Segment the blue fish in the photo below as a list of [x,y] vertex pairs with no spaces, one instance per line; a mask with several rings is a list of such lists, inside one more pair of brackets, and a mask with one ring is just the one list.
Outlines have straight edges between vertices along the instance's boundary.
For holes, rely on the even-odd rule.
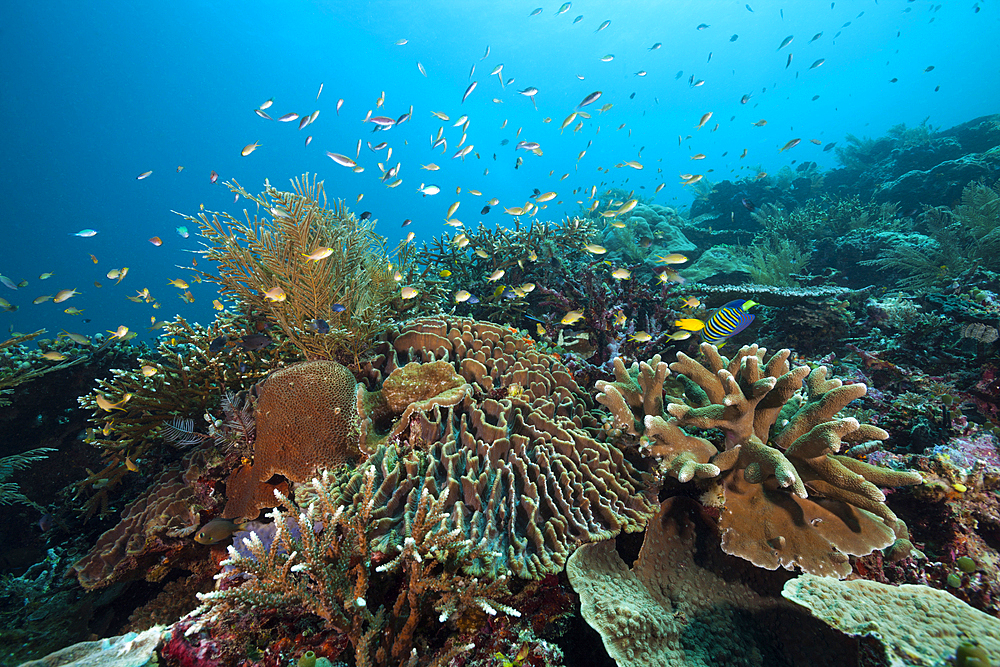
[[754,315],[748,312],[749,308],[757,304],[751,300],[740,299],[728,303],[719,309],[705,324],[702,334],[703,341],[721,346],[730,338],[747,328],[753,321]]
[[701,331],[703,341],[722,347],[728,339],[746,329],[753,321],[754,315],[748,312],[752,306],[757,305],[755,301],[739,299],[730,302],[719,308],[707,322],[692,318],[675,321],[675,325],[685,330],[694,331]]

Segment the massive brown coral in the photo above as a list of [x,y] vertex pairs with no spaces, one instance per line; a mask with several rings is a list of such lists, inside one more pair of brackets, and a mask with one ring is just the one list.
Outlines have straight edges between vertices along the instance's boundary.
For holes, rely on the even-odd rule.
[[613,411],[617,424],[626,434],[639,439],[644,452],[662,459],[661,471],[685,483],[696,477],[718,480],[713,491],[721,500],[722,549],[768,569],[799,567],[812,574],[846,577],[851,571],[848,555],[864,555],[906,538],[905,527],[884,503],[886,497],[878,487],[921,483],[920,474],[879,468],[839,454],[842,444],[884,439],[889,435],[879,428],[837,415],[849,402],[866,394],[867,386],[826,378],[826,368],[790,367],[788,349],[777,352],[764,364],[765,349],[746,345],[730,359],[722,356],[714,345],[701,344],[702,362],[680,353],[671,367],[683,385],[685,398],[669,398],[663,411],[663,383],[668,374],[667,364],[655,358],[651,364],[634,365],[631,371],[616,359],[616,383],[598,382],[599,401]]
[[227,503],[223,517],[255,519],[261,509],[275,506],[274,485],[268,482],[275,475],[281,475],[293,482],[309,481],[319,468],[330,468],[359,459],[359,435],[357,414],[355,408],[356,380],[347,368],[333,361],[315,361],[296,364],[274,373],[256,387],[258,396],[255,407],[256,437],[253,447],[253,461],[239,466],[227,480]]

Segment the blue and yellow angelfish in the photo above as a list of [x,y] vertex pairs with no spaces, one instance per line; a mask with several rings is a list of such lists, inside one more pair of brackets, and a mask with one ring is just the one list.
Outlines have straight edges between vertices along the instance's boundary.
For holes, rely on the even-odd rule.
[[757,303],[751,300],[740,299],[729,302],[720,308],[706,321],[693,318],[680,319],[675,321],[675,325],[687,331],[701,331],[703,341],[722,347],[729,338],[748,328],[755,316],[747,311]]

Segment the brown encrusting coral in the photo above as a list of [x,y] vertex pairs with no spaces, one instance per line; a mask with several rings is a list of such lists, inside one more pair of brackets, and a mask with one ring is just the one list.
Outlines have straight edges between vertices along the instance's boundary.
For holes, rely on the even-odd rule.
[[[663,409],[663,383],[669,373],[666,364],[655,357],[651,364],[636,364],[629,370],[616,359],[616,382],[598,382],[598,401],[610,408],[620,429],[639,441],[641,451],[661,459],[661,471],[683,483],[696,477],[717,480],[718,487],[709,490],[721,505],[722,549],[768,569],[797,567],[814,574],[846,577],[851,571],[848,555],[861,556],[907,538],[905,527],[884,503],[885,497],[878,487],[921,483],[920,474],[881,468],[838,454],[843,443],[860,443],[889,437],[883,429],[836,415],[850,402],[866,394],[867,386],[826,379],[826,367],[789,366],[789,350],[781,350],[764,363],[765,350],[754,345],[741,348],[731,360],[719,354],[717,347],[703,342],[701,363],[680,352],[671,367],[683,385],[684,398],[668,397]],[[690,435],[685,429],[709,436]]]
[[200,561],[199,550],[190,538],[202,523],[202,514],[214,514],[218,509],[209,489],[198,482],[215,457],[210,448],[199,448],[188,453],[179,465],[163,471],[150,485],[148,490],[125,509],[121,521],[102,535],[90,552],[72,566],[72,571],[85,589],[102,588],[116,581],[141,578],[151,581],[161,581],[173,568]]

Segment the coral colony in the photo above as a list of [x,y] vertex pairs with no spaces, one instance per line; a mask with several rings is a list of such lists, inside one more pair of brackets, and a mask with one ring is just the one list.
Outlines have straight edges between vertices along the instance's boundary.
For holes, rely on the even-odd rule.
[[[619,665],[994,664],[1000,655],[998,521],[1000,384],[996,223],[1000,189],[989,181],[923,180],[920,211],[896,203],[910,185],[884,188],[853,177],[877,164],[912,181],[909,147],[998,136],[991,120],[949,134],[893,129],[894,159],[881,143],[852,139],[837,149],[845,168],[827,173],[808,163],[774,176],[692,184],[701,194],[688,212],[615,189],[593,195],[598,203],[560,221],[543,221],[522,210],[509,227],[484,225],[392,247],[369,219],[326,197],[323,183],[305,175],[289,190],[228,188],[257,207],[249,219],[207,210],[183,219],[205,242],[199,274],[227,300],[210,324],[164,320],[156,347],[111,337],[20,335],[0,345],[0,398],[27,451],[0,460],[1,501],[40,516],[40,534],[58,535],[33,564],[2,582],[10,664],[61,649],[112,664],[221,665],[576,665],[605,653]],[[41,440],[22,414],[37,414],[47,388],[81,407],[62,416],[64,439]],[[77,477],[30,484],[51,474],[56,456],[78,465]]]

